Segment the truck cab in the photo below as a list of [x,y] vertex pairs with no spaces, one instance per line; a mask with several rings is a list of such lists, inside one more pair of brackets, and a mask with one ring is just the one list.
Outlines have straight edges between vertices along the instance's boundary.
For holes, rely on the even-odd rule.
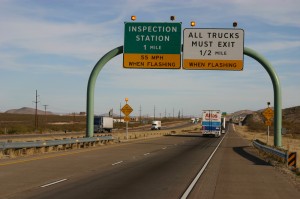
[[151,130],[160,130],[161,128],[161,121],[152,121]]

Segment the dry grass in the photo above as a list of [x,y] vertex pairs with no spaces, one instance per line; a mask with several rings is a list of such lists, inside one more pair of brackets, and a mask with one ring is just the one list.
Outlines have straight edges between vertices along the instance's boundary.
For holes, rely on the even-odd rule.
[[[243,137],[248,140],[251,141],[258,139],[263,142],[266,143],[270,146],[274,146],[274,136],[272,135],[269,136],[269,139],[268,144],[267,141],[267,129],[265,132],[261,131],[255,132],[250,132],[247,126],[240,126],[236,125],[235,127],[237,132]],[[282,147],[290,152],[297,152],[297,164],[296,162],[298,169],[300,166],[300,139],[294,138],[294,136],[293,136],[289,134],[282,136]]]

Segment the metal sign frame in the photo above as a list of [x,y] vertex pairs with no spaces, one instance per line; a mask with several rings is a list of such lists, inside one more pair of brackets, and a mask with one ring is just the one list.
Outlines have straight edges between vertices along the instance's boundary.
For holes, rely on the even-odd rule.
[[[281,144],[282,116],[282,95],[280,81],[278,76],[270,62],[257,52],[249,48],[244,47],[244,54],[254,59],[260,63],[265,69],[269,75],[271,79],[273,85],[274,97],[274,146],[281,147],[282,143]],[[110,51],[106,54],[97,62],[92,71],[89,78],[87,88],[87,103],[86,110],[87,114],[86,121],[86,137],[93,137],[94,129],[93,121],[94,113],[94,94],[96,81],[99,73],[107,62],[116,56],[123,53],[123,45]]]

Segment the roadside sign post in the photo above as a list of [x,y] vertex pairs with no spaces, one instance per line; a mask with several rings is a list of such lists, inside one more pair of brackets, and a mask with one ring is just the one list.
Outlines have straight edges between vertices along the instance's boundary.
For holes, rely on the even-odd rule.
[[126,138],[128,141],[128,123],[130,120],[129,114],[134,110],[128,105],[130,104],[127,104],[128,100],[128,98],[125,98],[126,103],[121,110],[125,116],[124,115],[124,120],[126,123]]
[[262,114],[266,120],[265,119],[265,124],[267,127],[267,144],[268,146],[269,138],[269,130],[272,123],[271,120],[272,119],[274,115],[274,111],[269,107],[270,103],[271,102],[266,103],[268,104],[268,108],[265,109],[262,113]]
[[126,121],[126,140],[128,140],[128,121]]

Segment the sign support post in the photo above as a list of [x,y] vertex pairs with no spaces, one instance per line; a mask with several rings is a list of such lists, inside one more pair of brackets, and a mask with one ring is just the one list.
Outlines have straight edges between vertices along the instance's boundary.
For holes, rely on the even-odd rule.
[[128,105],[130,104],[127,104],[128,100],[128,98],[125,98],[126,103],[121,110],[125,116],[124,119],[124,120],[126,123],[126,138],[128,141],[128,123],[130,120],[129,114],[134,110]]
[[126,121],[126,140],[128,140],[128,121]]
[[118,48],[113,49],[106,54],[97,62],[92,71],[89,78],[88,83],[87,90],[86,115],[87,113],[86,120],[86,137],[93,137],[94,131],[94,127],[93,123],[94,119],[94,93],[96,81],[99,73],[107,62],[116,56],[123,53],[123,46],[116,47]]
[[260,63],[265,69],[268,73],[271,79],[273,85],[274,97],[274,146],[279,147],[283,146],[282,145],[282,139],[281,135],[282,125],[282,96],[281,87],[278,75],[276,73],[270,62],[257,52],[249,48],[245,47],[244,50],[244,54],[254,59]]

